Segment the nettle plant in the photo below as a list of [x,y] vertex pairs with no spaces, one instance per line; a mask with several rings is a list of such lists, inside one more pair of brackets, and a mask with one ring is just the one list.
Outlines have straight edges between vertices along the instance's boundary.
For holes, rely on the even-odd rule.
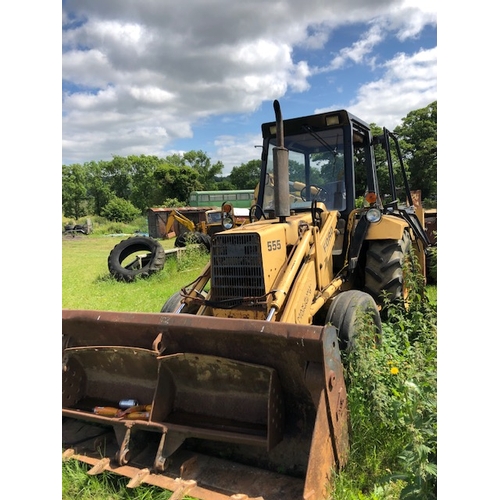
[[393,302],[385,300],[382,338],[380,343],[374,343],[375,331],[368,317],[356,340],[356,348],[349,353],[343,353],[350,415],[351,435],[351,457],[344,473],[365,491],[386,484],[400,484],[400,499],[436,499],[437,470],[437,307],[430,303],[425,293],[425,284],[411,254],[403,272],[408,293],[404,300]]

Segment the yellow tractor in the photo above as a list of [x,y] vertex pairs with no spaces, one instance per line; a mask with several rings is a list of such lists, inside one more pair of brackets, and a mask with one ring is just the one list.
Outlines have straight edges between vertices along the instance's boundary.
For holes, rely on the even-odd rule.
[[[390,143],[394,136],[385,129],[381,137],[372,137],[369,125],[343,110],[283,121],[278,101],[274,101],[275,121],[263,124],[262,173],[250,223],[213,235],[209,262],[198,279],[169,298],[159,313],[130,313],[106,311],[63,310],[63,456],[75,458],[91,465],[90,475],[107,470],[130,478],[128,485],[151,484],[174,492],[172,498],[190,497],[208,500],[327,500],[332,472],[344,466],[349,456],[348,403],[340,351],[353,349],[359,327],[371,322],[375,338],[381,333],[380,308],[384,295],[393,300],[404,298],[404,264],[412,245],[419,260],[425,264],[426,235],[412,202],[407,179],[404,173],[405,200],[398,200]],[[380,144],[387,153],[386,162],[391,180],[389,193],[380,193],[373,149]],[[360,191],[364,196],[363,206],[356,207]]]

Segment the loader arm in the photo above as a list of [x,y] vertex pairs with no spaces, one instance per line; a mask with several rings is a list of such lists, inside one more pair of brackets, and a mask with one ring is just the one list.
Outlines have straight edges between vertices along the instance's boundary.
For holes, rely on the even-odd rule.
[[338,211],[328,212],[323,203],[316,204],[316,218],[308,223],[304,221],[298,225],[298,235],[296,243],[290,252],[283,268],[271,290],[273,298],[269,306],[267,319],[302,324],[311,324],[313,317],[325,303],[341,287],[342,279],[334,280],[332,259],[335,240],[338,233],[336,226],[339,216]]

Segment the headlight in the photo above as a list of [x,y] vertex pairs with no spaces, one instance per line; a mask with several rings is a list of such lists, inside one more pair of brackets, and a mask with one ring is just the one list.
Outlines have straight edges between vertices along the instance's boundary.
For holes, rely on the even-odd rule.
[[226,215],[223,219],[222,224],[224,228],[225,229],[227,230],[232,228],[234,224],[234,222],[232,218],[228,215]]
[[375,223],[380,221],[382,216],[382,214],[380,210],[376,208],[370,208],[366,213],[366,217],[369,222],[371,223]]

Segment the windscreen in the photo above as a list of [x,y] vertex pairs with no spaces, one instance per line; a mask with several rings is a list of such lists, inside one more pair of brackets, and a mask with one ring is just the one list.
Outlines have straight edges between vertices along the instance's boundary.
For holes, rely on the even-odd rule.
[[[343,211],[346,207],[346,197],[344,163],[344,154],[342,128],[319,131],[305,130],[301,134],[285,137],[285,146],[289,154],[289,171],[290,205],[291,210],[310,207],[313,200],[323,201],[328,209]],[[266,181],[263,206],[264,210],[274,210],[274,180],[273,149],[276,145],[276,139],[271,139],[270,145],[268,149]]]

